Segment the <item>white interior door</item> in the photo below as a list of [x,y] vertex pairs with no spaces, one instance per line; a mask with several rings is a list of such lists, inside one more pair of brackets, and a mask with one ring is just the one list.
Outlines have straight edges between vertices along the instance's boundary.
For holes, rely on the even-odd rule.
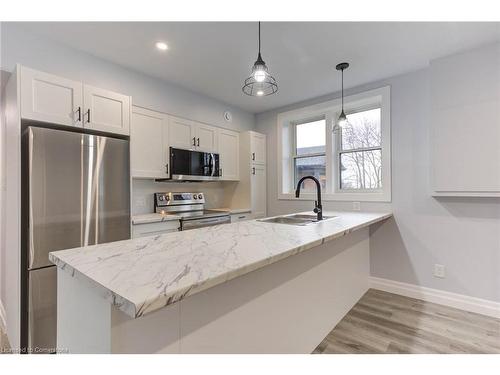
[[196,146],[196,140],[193,122],[189,120],[175,117],[171,116],[169,120],[169,142],[171,147],[185,149],[189,149],[194,150]]
[[84,119],[84,127],[101,131],[126,135],[130,135],[130,111],[131,101],[129,96],[124,95],[95,87],[88,85],[84,85],[84,104],[85,108]]
[[267,203],[266,198],[266,167],[262,165],[253,164],[251,167],[251,199],[252,217],[255,218],[265,217],[267,209],[266,208]]
[[197,150],[205,152],[216,152],[217,148],[217,128],[212,126],[198,123],[196,125],[196,146]]
[[130,134],[131,160],[131,171],[132,177],[149,178],[166,178],[168,174],[168,117],[161,113],[138,107],[132,107],[132,116]]
[[220,160],[221,171],[223,180],[239,180],[239,134],[240,133],[224,129],[219,129],[218,136]]
[[256,164],[266,164],[266,136],[263,134],[252,132],[251,135],[251,160]]
[[21,69],[21,116],[22,118],[70,126],[82,126],[83,111],[82,98],[82,83],[63,78],[53,75],[23,67]]

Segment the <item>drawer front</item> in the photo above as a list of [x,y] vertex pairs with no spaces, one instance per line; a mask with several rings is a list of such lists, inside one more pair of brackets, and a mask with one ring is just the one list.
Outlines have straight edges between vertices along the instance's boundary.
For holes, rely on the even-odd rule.
[[231,221],[232,223],[236,222],[249,220],[253,219],[252,214],[249,212],[245,213],[237,214],[232,214],[231,217]]

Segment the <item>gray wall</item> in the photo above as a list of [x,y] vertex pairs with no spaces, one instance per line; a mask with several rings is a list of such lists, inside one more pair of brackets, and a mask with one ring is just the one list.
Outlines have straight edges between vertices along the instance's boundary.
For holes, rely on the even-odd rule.
[[[392,173],[392,203],[361,203],[361,210],[372,211],[392,210],[395,218],[371,229],[371,276],[389,279],[500,302],[500,199],[474,198],[432,198],[429,192],[429,115],[430,111],[429,68],[348,90],[347,95],[387,85],[391,85]],[[257,115],[257,131],[268,134],[268,215],[312,209],[313,202],[277,200],[277,190],[276,120],[279,112],[339,97],[338,92],[327,96]],[[352,202],[325,202],[326,210],[351,210]],[[446,279],[433,278],[434,263],[446,265]]]

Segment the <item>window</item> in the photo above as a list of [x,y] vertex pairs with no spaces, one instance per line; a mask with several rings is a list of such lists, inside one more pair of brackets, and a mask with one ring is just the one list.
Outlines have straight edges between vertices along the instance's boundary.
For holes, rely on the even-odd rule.
[[382,156],[381,114],[381,108],[376,108],[346,115],[349,123],[340,130],[339,164],[340,184],[339,189],[343,190],[366,189],[382,189]]
[[[317,120],[295,124],[295,131],[294,164],[294,186],[296,186],[301,177],[311,175],[317,178],[320,182],[324,190],[326,187],[326,123],[325,119],[319,119]],[[315,191],[316,187],[315,183],[310,179],[303,182],[301,188],[306,191],[311,190]]]
[[[391,201],[390,148],[390,87],[385,87],[344,98],[344,108],[347,115],[348,125],[338,131],[333,131],[340,109],[340,100],[334,100],[287,112],[278,115],[278,154],[279,158],[278,169],[279,199],[295,199],[294,190],[299,179],[308,175],[316,177],[321,183],[324,200],[387,201]],[[300,198],[313,200],[315,193],[315,183],[307,179],[302,186],[304,192]]]

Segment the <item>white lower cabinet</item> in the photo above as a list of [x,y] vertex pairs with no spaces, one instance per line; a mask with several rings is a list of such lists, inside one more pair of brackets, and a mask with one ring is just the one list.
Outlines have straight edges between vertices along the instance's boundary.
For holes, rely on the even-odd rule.
[[136,224],[132,225],[132,238],[136,238],[143,237],[152,236],[169,233],[176,232],[180,229],[180,224],[178,220],[169,220],[171,221],[157,222],[152,223]]
[[225,129],[219,129],[218,133],[218,137],[220,161],[220,171],[222,180],[236,181],[239,180],[239,133]]
[[130,133],[131,161],[131,174],[133,178],[167,178],[169,170],[168,115],[161,113],[134,106],[132,109],[132,117]]
[[84,113],[84,127],[100,131],[126,135],[130,134],[130,111],[131,101],[129,96],[117,93],[88,85],[83,85],[83,91],[85,112]]

